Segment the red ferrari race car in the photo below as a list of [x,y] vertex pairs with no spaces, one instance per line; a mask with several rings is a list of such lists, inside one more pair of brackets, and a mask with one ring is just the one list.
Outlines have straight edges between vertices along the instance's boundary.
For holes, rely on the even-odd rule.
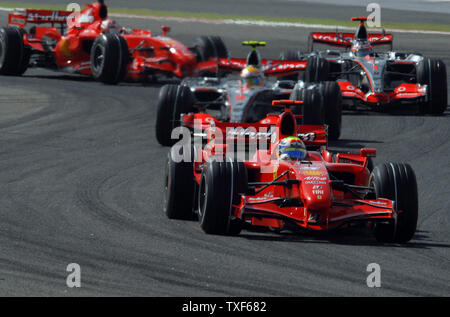
[[[217,68],[216,58],[229,56],[222,39],[216,36],[200,36],[192,47],[187,47],[174,39],[167,37],[170,27],[162,26],[162,35],[153,35],[151,31],[138,29],[129,29],[119,26],[114,20],[108,19],[108,10],[103,0],[87,5],[81,12],[17,9],[9,15],[9,25],[0,29],[0,75],[21,75],[30,67],[41,67],[91,76],[98,80],[107,84],[115,84],[127,78],[138,80],[145,80],[151,76],[160,74],[179,77],[194,76],[204,73],[209,73]],[[25,27],[30,23],[37,24],[26,31]]]
[[[344,105],[349,108],[355,108],[363,106],[376,110],[385,110],[389,105],[398,104],[411,104],[418,105],[421,113],[441,114],[447,109],[447,77],[446,66],[442,60],[424,57],[420,54],[396,52],[392,51],[393,36],[384,32],[376,34],[369,34],[365,26],[366,17],[354,17],[351,21],[359,21],[359,25],[355,34],[347,33],[314,32],[309,35],[309,48],[312,52],[308,59],[308,65],[305,71],[304,78],[305,82],[318,82],[330,80],[337,81],[341,89]],[[314,43],[319,43],[347,49],[345,52],[338,50],[314,51]],[[390,44],[391,50],[387,52],[375,52],[373,47]]]
[[[418,213],[418,195],[415,175],[409,164],[397,163],[385,163],[369,170],[370,158],[376,155],[376,149],[363,148],[357,154],[339,153],[333,155],[323,146],[318,150],[307,150],[297,135],[300,131],[319,129],[297,126],[295,118],[287,107],[284,113],[271,117],[268,124],[276,127],[272,135],[254,134],[255,138],[269,138],[270,147],[258,148],[250,160],[236,160],[229,140],[245,136],[227,133],[236,129],[236,124],[210,122],[208,145],[199,148],[188,143],[174,145],[168,155],[166,171],[164,211],[169,219],[191,219],[197,215],[202,228],[207,234],[237,235],[244,227],[261,227],[282,230],[326,231],[363,222],[373,228],[376,239],[383,243],[407,243],[413,236],[416,229]],[[298,104],[302,101],[282,100],[273,102],[277,106]],[[219,142],[212,137],[220,129],[223,135],[227,135],[226,142]],[[256,130],[266,126],[261,122],[253,125]],[[252,137],[246,134],[246,141]]]

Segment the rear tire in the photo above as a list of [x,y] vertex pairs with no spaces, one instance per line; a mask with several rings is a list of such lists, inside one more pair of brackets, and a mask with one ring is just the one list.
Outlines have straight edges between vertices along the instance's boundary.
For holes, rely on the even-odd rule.
[[177,148],[171,148],[168,154],[166,165],[165,192],[164,199],[164,212],[169,219],[175,219],[192,220],[194,215],[193,212],[195,185],[193,174],[193,154],[191,151],[191,158],[190,162],[181,161],[176,163],[173,159],[173,155]]
[[303,117],[299,124],[321,125],[326,124],[328,125],[328,136],[329,140],[335,140],[339,139],[341,133],[342,117],[342,95],[339,85],[335,82],[321,82],[323,83],[307,84],[294,89],[290,99],[295,100],[300,100],[304,103],[299,107],[303,111],[295,110],[292,111],[296,114],[302,114]]
[[[299,61],[301,60],[300,55],[298,51],[288,50],[284,50],[286,51],[282,51],[280,55],[280,60]],[[290,80],[297,81],[299,78],[299,74],[294,74],[296,75],[283,76],[278,79],[282,80]]]
[[298,107],[294,107],[292,111],[295,114],[304,116],[296,123],[306,125],[323,125],[325,122],[325,118],[322,97],[319,92],[317,85],[312,85],[308,84],[304,86],[299,88],[294,88],[290,98],[292,100],[296,100],[303,101],[302,105]]
[[121,35],[109,33],[100,35],[94,42],[91,49],[91,68],[93,77],[98,81],[102,82],[105,84],[114,85],[125,79],[127,66],[130,60],[128,46],[126,41]]
[[447,88],[447,75],[446,66],[442,60],[428,58],[424,58],[417,68],[417,83],[428,85],[428,102],[427,102],[418,106],[421,113],[438,115],[443,113],[447,108],[448,101]]
[[394,201],[394,205],[398,213],[396,222],[385,224],[379,223],[375,224],[374,233],[377,241],[384,243],[406,243],[412,238],[416,230],[418,215],[418,194],[416,177],[414,172],[409,164],[399,163],[385,163],[375,167],[371,174],[369,182],[371,187],[375,187],[375,194],[376,198],[385,198]]
[[0,30],[0,75],[20,76],[28,69],[31,52],[30,48],[24,45],[23,40],[23,36],[24,32],[20,29],[15,27],[2,27]]
[[342,118],[342,95],[339,84],[335,82],[328,81],[320,85],[321,91],[323,98],[323,103],[325,115],[325,122],[328,126],[328,136],[329,140],[338,140],[341,134]]
[[329,65],[328,61],[324,58],[315,55],[308,57],[306,69],[304,75],[304,81],[308,83],[316,83],[329,80]]
[[164,146],[172,146],[177,140],[171,139],[172,130],[180,126],[180,114],[194,112],[194,97],[189,88],[190,87],[171,84],[165,85],[161,88],[157,105],[157,112],[155,130],[156,128],[156,137],[159,143]]

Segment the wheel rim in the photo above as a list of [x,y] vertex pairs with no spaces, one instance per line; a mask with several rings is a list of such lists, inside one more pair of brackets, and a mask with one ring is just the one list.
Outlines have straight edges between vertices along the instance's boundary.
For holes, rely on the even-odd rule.
[[199,204],[198,211],[198,215],[201,222],[202,222],[204,214],[206,198],[206,184],[205,186],[206,180],[206,178],[203,174],[201,180],[200,184],[198,200]]
[[169,162],[167,162],[166,167],[166,174],[164,186],[164,196],[163,201],[164,211],[167,212],[168,208],[170,193],[169,184],[170,174],[169,176],[170,170]]
[[104,49],[101,45],[97,45],[94,49],[94,54],[92,64],[94,70],[97,71],[101,69],[102,69],[104,62],[105,57],[104,56]]

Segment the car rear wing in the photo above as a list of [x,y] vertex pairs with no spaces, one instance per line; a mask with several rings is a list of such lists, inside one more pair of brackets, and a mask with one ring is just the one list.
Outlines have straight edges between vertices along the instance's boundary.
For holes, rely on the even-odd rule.
[[257,140],[262,141],[266,140],[271,143],[289,136],[297,136],[302,139],[306,146],[316,149],[323,146],[327,147],[328,143],[327,125],[303,125],[297,123],[297,119],[301,119],[302,115],[295,115],[291,113],[290,107],[302,105],[303,101],[285,100],[273,100],[273,107],[284,107],[284,112],[281,114],[268,114],[266,118],[254,123],[241,123],[223,122],[211,117],[208,118],[208,123],[201,127],[206,133],[205,135],[208,141],[217,138],[217,130],[220,130],[220,134],[219,143],[225,143],[230,140],[239,141],[246,143]]
[[[351,48],[352,42],[354,38],[354,33],[345,33],[323,32],[312,32],[309,37],[308,44],[308,49],[313,52],[314,48],[314,43],[319,43],[337,47]],[[368,41],[372,46],[389,45],[392,47],[393,41],[393,34],[376,33],[368,34]]]
[[13,13],[9,13],[8,25],[17,26],[22,29],[27,23],[40,24],[60,24],[62,25],[67,23],[68,17],[74,12],[70,11],[62,11],[60,10],[56,11],[48,10],[26,9],[14,9]]
[[[261,68],[265,76],[270,76],[275,77],[291,75],[297,74],[305,71],[307,64],[307,60],[294,61],[286,60],[274,60],[262,59],[260,65]],[[247,65],[247,59],[239,58],[220,58],[218,61],[218,66],[220,71],[224,73],[233,72],[239,72],[244,69]]]

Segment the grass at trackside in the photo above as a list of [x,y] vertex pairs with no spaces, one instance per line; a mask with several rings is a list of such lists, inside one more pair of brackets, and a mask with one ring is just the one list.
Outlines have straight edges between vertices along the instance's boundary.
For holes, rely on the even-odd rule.
[[[308,24],[317,24],[330,26],[351,27],[355,27],[355,23],[350,21],[345,21],[326,19],[300,18],[264,17],[266,16],[242,16],[211,13],[194,12],[164,11],[144,9],[110,8],[109,9],[109,13],[124,14],[142,16],[186,18],[213,20],[243,20],[254,21],[277,22],[297,23]],[[403,23],[389,23],[383,23],[382,27],[389,29],[416,30],[427,31],[433,31],[450,32],[450,25]],[[22,3],[4,3],[0,2],[0,7],[11,8],[24,8],[37,9],[60,10],[66,10],[65,6],[51,5],[41,5]]]

